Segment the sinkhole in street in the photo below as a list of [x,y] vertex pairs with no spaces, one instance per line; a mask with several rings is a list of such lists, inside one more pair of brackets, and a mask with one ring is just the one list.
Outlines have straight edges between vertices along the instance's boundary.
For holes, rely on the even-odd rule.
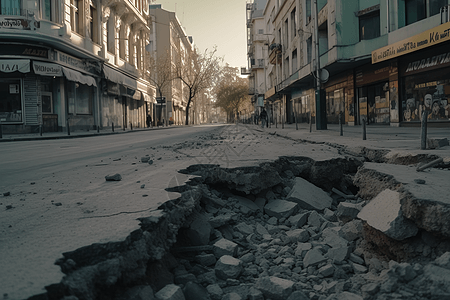
[[165,217],[157,218],[153,216],[141,219],[141,229],[131,234],[127,242],[89,248],[89,252],[99,253],[96,272],[86,289],[73,288],[76,277],[70,274],[70,260],[80,262],[85,254],[81,250],[66,254],[61,266],[69,275],[65,284],[78,299],[210,299],[214,300],[233,299],[318,299],[389,299],[393,293],[399,299],[437,299],[450,293],[441,280],[432,277],[436,267],[445,274],[443,266],[450,267],[450,244],[447,238],[421,230],[409,237],[399,241],[391,238],[361,220],[358,215],[371,199],[368,195],[373,188],[365,185],[396,184],[383,177],[380,183],[367,184],[373,178],[361,178],[360,172],[363,160],[350,157],[316,161],[307,157],[281,157],[277,160],[250,167],[223,168],[218,165],[197,164],[180,171],[180,178],[174,179],[167,191],[181,193],[180,198],[166,202],[159,207]]

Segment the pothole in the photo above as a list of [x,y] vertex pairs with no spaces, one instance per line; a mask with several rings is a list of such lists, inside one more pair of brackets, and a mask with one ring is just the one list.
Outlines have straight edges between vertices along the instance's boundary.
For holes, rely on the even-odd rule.
[[228,169],[213,165],[193,165],[180,172],[193,177],[183,186],[172,185],[168,190],[180,192],[182,196],[178,199],[164,203],[154,215],[141,219],[141,229],[134,231],[124,242],[92,245],[66,254],[58,262],[66,276],[60,284],[48,287],[47,299],[195,299],[221,300],[226,299],[319,299],[442,299],[450,297],[450,245],[448,237],[420,229],[415,235],[399,241],[390,237],[359,219],[358,214],[380,190],[394,188],[400,184],[391,178],[380,176],[384,186],[375,192],[361,186],[365,182],[356,180],[358,171],[363,163],[361,159],[347,158],[318,161],[305,157],[281,157],[277,161],[254,167]]

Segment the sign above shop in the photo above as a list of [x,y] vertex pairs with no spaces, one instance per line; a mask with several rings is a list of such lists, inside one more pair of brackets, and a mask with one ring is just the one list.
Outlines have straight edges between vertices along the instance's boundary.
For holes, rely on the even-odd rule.
[[20,60],[0,60],[0,71],[6,73],[11,73],[17,71],[21,72],[22,73],[26,73],[30,72],[30,60],[22,60],[18,59]]
[[445,23],[438,26],[411,37],[390,45],[380,48],[376,50],[372,51],[372,64],[378,63],[387,60],[397,57],[432,46],[450,40],[450,23]]
[[33,63],[33,67],[35,74],[47,76],[53,76],[60,77],[63,75],[62,66],[55,64],[42,62],[38,62],[34,61]]

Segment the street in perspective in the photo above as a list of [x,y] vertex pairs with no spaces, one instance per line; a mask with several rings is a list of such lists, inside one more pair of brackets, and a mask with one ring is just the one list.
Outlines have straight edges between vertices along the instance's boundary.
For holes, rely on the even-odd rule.
[[246,0],[224,1],[196,0],[13,0],[0,3],[0,300],[394,300],[450,299],[450,24],[450,0]]

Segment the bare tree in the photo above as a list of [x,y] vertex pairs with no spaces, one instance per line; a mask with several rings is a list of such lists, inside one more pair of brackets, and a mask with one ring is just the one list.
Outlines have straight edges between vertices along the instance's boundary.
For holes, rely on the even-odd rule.
[[212,87],[214,80],[220,72],[220,63],[222,58],[215,57],[216,49],[209,52],[205,51],[204,53],[199,53],[196,48],[194,51],[188,52],[186,56],[182,57],[175,62],[175,76],[173,77],[180,79],[184,84],[187,89],[187,94],[186,117],[185,124],[189,125],[189,109],[194,98],[200,93]]
[[225,73],[225,75],[220,82],[216,90],[216,106],[222,108],[227,114],[228,123],[234,120],[233,119],[241,109],[247,108],[251,104],[250,98],[248,94],[248,79],[244,78],[241,78],[237,76],[233,78],[229,77],[230,73]]
[[165,88],[173,79],[172,67],[170,55],[168,51],[162,55],[155,58],[154,56],[151,57],[149,62],[150,76],[149,80],[154,84],[157,90],[159,97],[163,97],[163,92]]

